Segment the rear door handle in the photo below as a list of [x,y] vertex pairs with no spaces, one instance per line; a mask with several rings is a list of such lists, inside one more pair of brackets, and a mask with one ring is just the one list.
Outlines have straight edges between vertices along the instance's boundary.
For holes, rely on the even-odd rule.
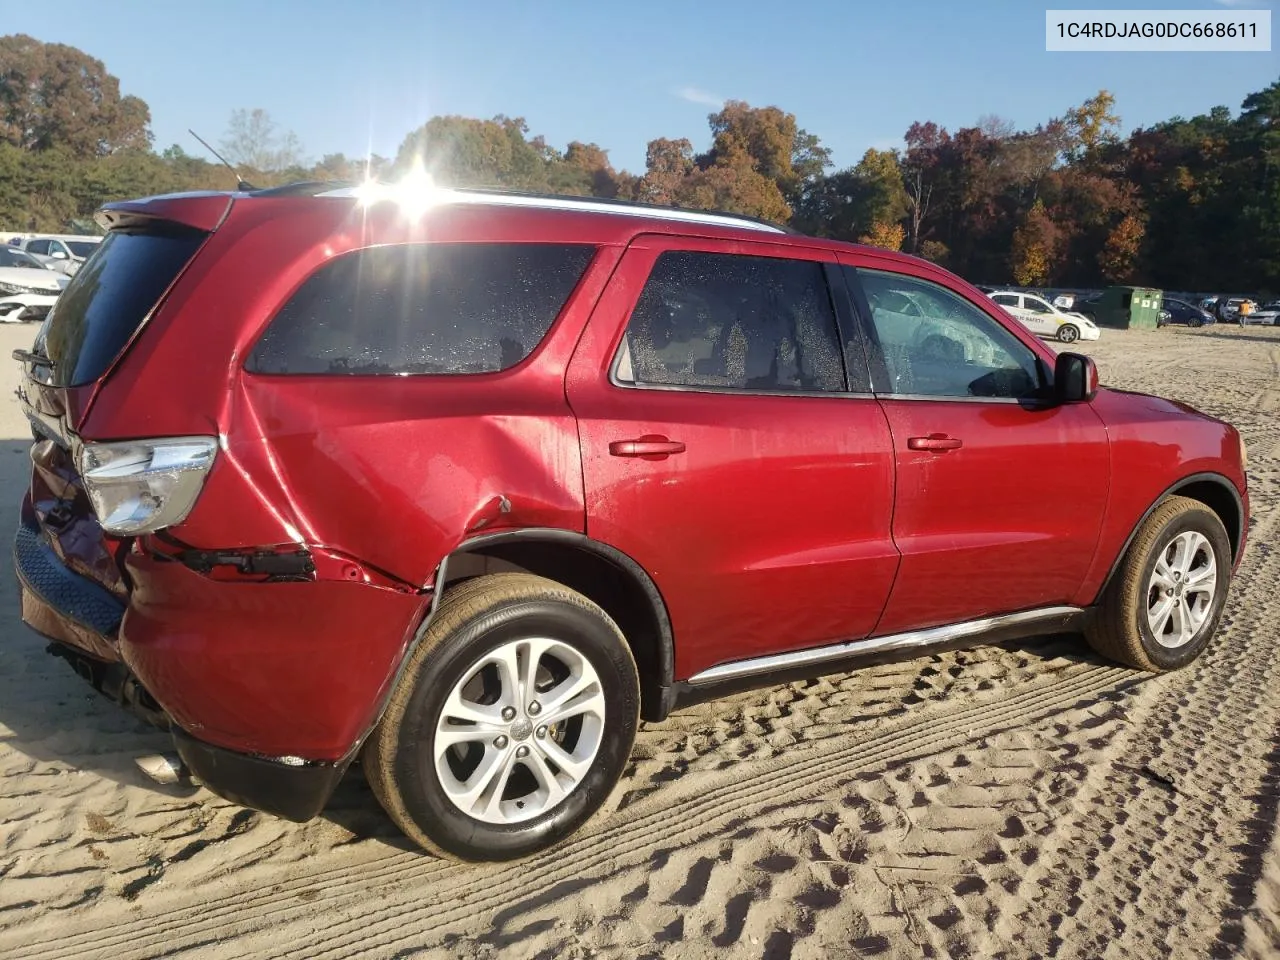
[[907,443],[908,449],[937,452],[943,452],[960,448],[963,440],[938,433],[922,437],[909,437]]
[[683,442],[669,440],[666,436],[656,435],[646,435],[636,439],[614,441],[609,444],[610,455],[620,457],[632,457],[655,460],[665,459],[669,455],[685,452],[686,447]]

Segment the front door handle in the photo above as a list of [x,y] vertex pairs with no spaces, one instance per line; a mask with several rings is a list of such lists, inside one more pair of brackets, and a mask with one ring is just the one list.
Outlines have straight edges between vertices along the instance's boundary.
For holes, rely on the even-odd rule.
[[938,433],[922,437],[909,437],[907,443],[908,449],[935,452],[943,452],[960,448],[963,440]]
[[684,452],[686,448],[684,442],[669,440],[666,436],[656,435],[646,435],[636,439],[614,441],[609,444],[610,455],[620,457],[633,457],[654,460],[664,459],[670,455]]

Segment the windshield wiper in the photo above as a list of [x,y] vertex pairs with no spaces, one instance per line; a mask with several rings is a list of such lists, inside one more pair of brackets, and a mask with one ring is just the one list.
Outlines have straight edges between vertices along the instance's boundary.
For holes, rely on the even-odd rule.
[[55,363],[49,358],[24,349],[15,349],[12,353],[12,358],[18,361],[48,368],[51,370],[55,368]]

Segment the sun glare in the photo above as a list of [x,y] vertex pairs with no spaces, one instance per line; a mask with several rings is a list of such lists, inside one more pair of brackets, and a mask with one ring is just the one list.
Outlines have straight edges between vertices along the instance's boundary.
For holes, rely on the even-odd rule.
[[361,204],[367,208],[380,203],[388,202],[397,204],[408,220],[416,220],[434,206],[449,199],[453,192],[447,188],[436,185],[431,175],[425,168],[421,160],[417,158],[407,173],[398,182],[389,184],[368,180],[355,191]]

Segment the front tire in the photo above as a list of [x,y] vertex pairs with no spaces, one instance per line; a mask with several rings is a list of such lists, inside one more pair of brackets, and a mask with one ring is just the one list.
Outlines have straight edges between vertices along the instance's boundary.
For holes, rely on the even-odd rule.
[[1077,327],[1071,324],[1064,324],[1058,328],[1056,337],[1060,342],[1067,343],[1075,342],[1079,337],[1079,331]]
[[391,818],[409,838],[436,855],[470,861],[512,860],[551,846],[580,827],[605,800],[628,760],[638,721],[639,687],[635,663],[623,635],[606,613],[589,599],[553,581],[524,573],[481,576],[449,590],[411,655],[384,715],[362,753],[366,779]]
[[1139,529],[1109,587],[1086,638],[1100,655],[1135,668],[1157,673],[1177,669],[1195,660],[1209,643],[1218,628],[1231,580],[1231,546],[1220,518],[1199,501],[1173,495],[1160,504]]

